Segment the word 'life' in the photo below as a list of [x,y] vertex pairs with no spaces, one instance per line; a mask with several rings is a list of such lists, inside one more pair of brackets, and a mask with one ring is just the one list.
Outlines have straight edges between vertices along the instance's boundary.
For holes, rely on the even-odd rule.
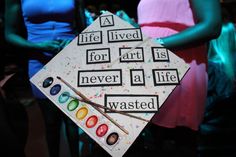
[[177,69],[153,69],[152,72],[153,70],[154,84],[155,86],[162,85],[177,85],[179,84],[179,80],[178,73]]
[[102,32],[100,31],[95,31],[91,32],[87,32],[79,34],[78,39],[78,45],[94,44],[101,44],[102,42]]

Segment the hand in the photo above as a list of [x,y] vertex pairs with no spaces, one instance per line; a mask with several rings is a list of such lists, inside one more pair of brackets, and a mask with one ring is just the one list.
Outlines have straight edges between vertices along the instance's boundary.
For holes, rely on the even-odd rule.
[[100,14],[106,13],[106,10],[100,10]]
[[54,54],[54,53],[58,53],[62,48],[61,47],[61,41],[54,40],[52,41],[48,41],[37,43],[36,44],[36,48],[42,51],[50,52]]
[[116,12],[116,15],[123,19],[124,20],[128,22],[132,21],[132,19],[122,10],[120,10]]
[[71,39],[60,39],[58,38],[57,40],[49,41],[41,42],[36,44],[36,47],[40,50],[47,52],[52,52],[50,53],[56,54],[60,51],[71,42]]
[[122,19],[129,23],[135,27],[138,28],[139,26],[135,21],[135,20],[131,18],[127,15],[125,11],[121,10],[120,10],[116,12],[116,15]]
[[159,38],[156,38],[155,41],[163,46],[164,46],[165,43],[164,43],[163,39]]
[[71,39],[58,39],[57,41],[61,42],[60,43],[60,48],[62,49],[68,45],[71,41]]

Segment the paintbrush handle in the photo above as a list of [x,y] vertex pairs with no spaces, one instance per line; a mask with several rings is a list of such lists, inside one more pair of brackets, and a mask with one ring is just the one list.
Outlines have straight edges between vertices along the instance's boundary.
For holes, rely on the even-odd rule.
[[127,134],[129,134],[129,132],[120,125],[111,117],[107,114],[105,113],[99,108],[95,106],[91,105],[93,107],[104,116],[107,118],[114,124],[124,132]]
[[89,100],[87,97],[80,92],[78,91],[72,86],[60,77],[58,76],[56,77],[60,80],[65,84],[71,89],[78,95],[83,99],[87,101]]
[[94,106],[100,108],[106,109],[111,111],[117,113],[127,116],[141,120],[146,122],[150,122],[149,120],[136,116],[130,114],[123,111],[121,111],[109,108],[110,107],[106,107],[97,103],[93,102],[89,100],[89,101],[83,99],[79,99],[79,98],[68,95],[66,95],[74,99],[76,99],[80,101],[88,104],[92,106]]
[[117,110],[106,107],[91,101],[83,101],[86,103],[90,104],[92,106],[96,106],[100,108],[106,109],[111,111],[117,113],[128,116],[134,118],[147,122],[149,122],[149,120],[144,119],[140,117],[135,116],[122,111]]
[[[60,77],[58,76],[56,77],[60,80],[71,89],[79,96],[83,99],[81,100],[87,101],[85,102],[90,102],[90,100],[84,95],[80,92],[78,91],[68,83]],[[105,113],[99,108],[95,106],[93,106],[94,108],[104,116],[107,118],[114,124],[123,131],[127,134],[129,134],[127,130],[125,129],[115,121],[108,115]]]

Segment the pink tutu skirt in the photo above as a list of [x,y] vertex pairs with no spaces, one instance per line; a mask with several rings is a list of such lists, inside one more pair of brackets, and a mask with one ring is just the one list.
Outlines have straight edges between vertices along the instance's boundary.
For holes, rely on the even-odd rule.
[[[198,130],[198,128],[202,120],[204,112],[206,98],[207,92],[207,74],[206,70],[207,62],[207,53],[205,45],[198,45],[200,46],[193,47],[179,51],[172,50],[173,54],[174,53],[184,60],[190,65],[190,69],[180,83],[171,94],[166,101],[162,106],[158,112],[153,116],[152,122],[157,125],[169,128],[173,128],[177,126],[184,126],[190,128],[194,130]],[[145,35],[153,38],[162,37],[168,36],[173,34],[178,33],[179,30],[169,27],[167,28],[163,26],[159,27],[152,23],[150,26],[144,25],[141,27],[143,32]]]

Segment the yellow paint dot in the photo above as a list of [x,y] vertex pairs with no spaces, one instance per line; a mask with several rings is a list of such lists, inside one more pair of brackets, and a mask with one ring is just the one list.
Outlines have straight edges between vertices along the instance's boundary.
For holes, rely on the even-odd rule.
[[80,120],[84,119],[88,113],[88,109],[86,107],[82,107],[77,111],[76,116],[79,120]]

